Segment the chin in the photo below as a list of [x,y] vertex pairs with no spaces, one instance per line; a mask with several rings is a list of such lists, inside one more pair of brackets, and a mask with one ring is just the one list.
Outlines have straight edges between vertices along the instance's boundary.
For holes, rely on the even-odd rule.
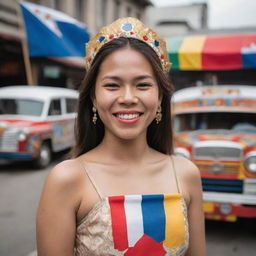
[[136,134],[137,135],[133,134],[123,134],[121,135],[117,135],[116,137],[122,140],[128,140],[126,141],[130,140],[134,140],[138,138],[140,136]]
[[114,134],[115,137],[122,140],[135,140],[142,136],[142,133],[134,131],[130,131],[124,130],[126,131],[119,132]]

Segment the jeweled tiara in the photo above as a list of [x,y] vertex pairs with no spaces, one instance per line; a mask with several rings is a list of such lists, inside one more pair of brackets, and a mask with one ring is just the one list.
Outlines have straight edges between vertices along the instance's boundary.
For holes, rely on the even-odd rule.
[[169,61],[169,57],[166,46],[166,42],[154,31],[146,26],[139,20],[135,18],[131,17],[127,17],[125,18],[121,18],[115,21],[109,25],[102,28],[99,31],[86,45],[86,55],[85,59],[86,65],[86,70],[89,70],[92,62],[96,55],[99,51],[102,46],[114,39],[122,37],[130,38],[134,38],[142,41],[149,45],[157,54],[161,62],[162,66],[164,72],[168,72],[170,68],[171,64]]

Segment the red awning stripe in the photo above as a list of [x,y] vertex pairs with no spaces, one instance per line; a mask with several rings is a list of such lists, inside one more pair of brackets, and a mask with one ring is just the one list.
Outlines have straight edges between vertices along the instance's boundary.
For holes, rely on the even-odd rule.
[[[226,35],[194,36],[185,37],[181,40],[179,37],[179,46],[175,38],[167,38],[167,45],[171,62],[173,62],[173,69],[186,70],[232,70],[248,68],[256,68],[256,34],[242,34],[238,35]],[[198,42],[203,45],[199,47],[194,42]],[[195,58],[195,52],[197,55]]]

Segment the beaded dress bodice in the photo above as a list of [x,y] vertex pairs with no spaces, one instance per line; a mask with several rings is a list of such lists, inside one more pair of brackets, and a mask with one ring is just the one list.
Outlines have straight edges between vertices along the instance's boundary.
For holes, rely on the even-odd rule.
[[[77,225],[75,245],[75,256],[168,256],[173,255],[180,256],[184,255],[188,247],[189,237],[187,211],[187,207],[184,199],[180,193],[174,194],[129,195],[101,197],[101,199]],[[87,173],[94,186],[95,184],[89,173]],[[97,186],[95,187],[100,196]]]

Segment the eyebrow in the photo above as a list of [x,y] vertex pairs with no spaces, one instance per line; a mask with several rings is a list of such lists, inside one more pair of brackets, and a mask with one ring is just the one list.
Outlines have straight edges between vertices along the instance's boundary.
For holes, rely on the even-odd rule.
[[[133,79],[135,81],[147,79],[151,79],[155,80],[154,79],[151,75],[140,75],[142,76],[138,76]],[[117,81],[122,81],[122,79],[120,77],[116,76],[106,76],[101,80],[111,79]]]

